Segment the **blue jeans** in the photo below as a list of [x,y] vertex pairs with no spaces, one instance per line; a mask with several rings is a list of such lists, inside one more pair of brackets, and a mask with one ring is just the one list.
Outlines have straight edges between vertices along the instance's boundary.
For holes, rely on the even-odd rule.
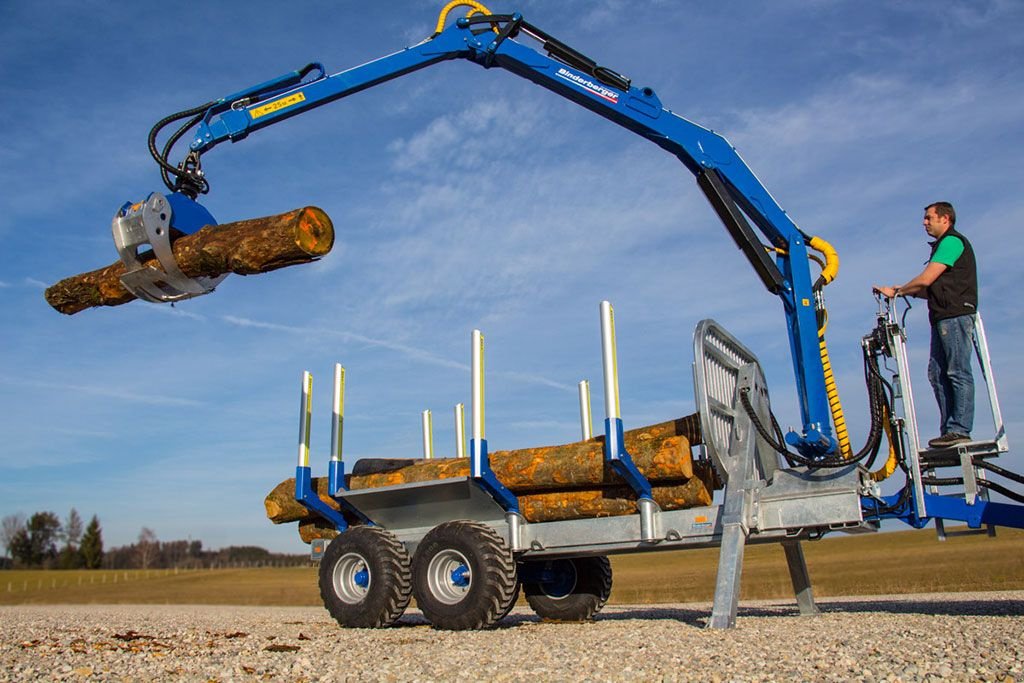
[[928,376],[936,397],[940,412],[940,434],[954,433],[970,435],[974,418],[974,385],[971,363],[971,356],[973,345],[974,315],[964,315],[933,322]]

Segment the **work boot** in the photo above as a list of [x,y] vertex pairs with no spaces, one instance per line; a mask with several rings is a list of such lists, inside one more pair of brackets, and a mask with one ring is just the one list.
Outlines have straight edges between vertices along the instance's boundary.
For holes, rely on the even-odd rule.
[[963,443],[971,441],[971,438],[967,435],[952,432],[950,432],[932,439],[928,443],[929,447],[934,448],[948,448]]

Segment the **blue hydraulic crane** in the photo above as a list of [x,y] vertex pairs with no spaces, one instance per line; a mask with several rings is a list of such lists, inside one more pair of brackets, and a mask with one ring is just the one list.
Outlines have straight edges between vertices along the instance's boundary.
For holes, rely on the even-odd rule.
[[[161,165],[165,181],[180,196],[174,200],[181,207],[209,189],[201,169],[200,156],[226,141],[238,142],[256,131],[366,89],[447,60],[465,59],[486,68],[500,67],[556,93],[640,135],[677,157],[691,173],[767,289],[782,301],[789,333],[803,428],[787,438],[807,458],[835,455],[840,451],[832,427],[832,412],[820,347],[819,326],[821,287],[833,278],[838,267],[834,252],[823,240],[812,238],[797,227],[725,138],[666,109],[653,89],[633,85],[630,79],[604,67],[526,22],[519,13],[495,15],[476,3],[452,3],[472,6],[476,12],[445,27],[445,10],[434,35],[423,42],[359,66],[329,75],[319,62],[192,109],[177,113],[158,123],[150,137],[150,149]],[[196,127],[186,159],[176,167],[167,160],[167,152],[186,130]],[[808,247],[821,249],[830,259],[818,282],[812,282],[807,255]],[[189,119],[159,155],[154,141],[160,128],[180,119]],[[770,257],[749,222],[762,232],[776,253]],[[540,43],[546,55],[519,41],[525,37]],[[187,233],[206,223],[173,226]]]

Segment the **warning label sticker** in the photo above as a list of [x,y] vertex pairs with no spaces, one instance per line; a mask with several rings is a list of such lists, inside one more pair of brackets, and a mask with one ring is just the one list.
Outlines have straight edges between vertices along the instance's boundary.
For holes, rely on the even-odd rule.
[[302,102],[306,100],[304,94],[300,91],[251,109],[250,114],[253,120],[269,114],[274,113]]

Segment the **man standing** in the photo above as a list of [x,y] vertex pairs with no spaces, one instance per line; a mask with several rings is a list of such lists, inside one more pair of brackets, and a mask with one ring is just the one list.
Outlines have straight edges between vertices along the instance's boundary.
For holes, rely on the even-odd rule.
[[953,206],[947,202],[937,202],[926,207],[923,222],[926,233],[936,241],[930,242],[931,254],[926,266],[920,274],[901,286],[874,286],[873,290],[891,298],[899,295],[927,298],[931,328],[931,344],[928,376],[935,393],[940,412],[940,436],[929,441],[931,448],[945,448],[969,441],[974,417],[974,387],[971,363],[971,352],[973,345],[974,316],[978,303],[977,273],[974,253],[968,240],[954,229],[956,218]]

